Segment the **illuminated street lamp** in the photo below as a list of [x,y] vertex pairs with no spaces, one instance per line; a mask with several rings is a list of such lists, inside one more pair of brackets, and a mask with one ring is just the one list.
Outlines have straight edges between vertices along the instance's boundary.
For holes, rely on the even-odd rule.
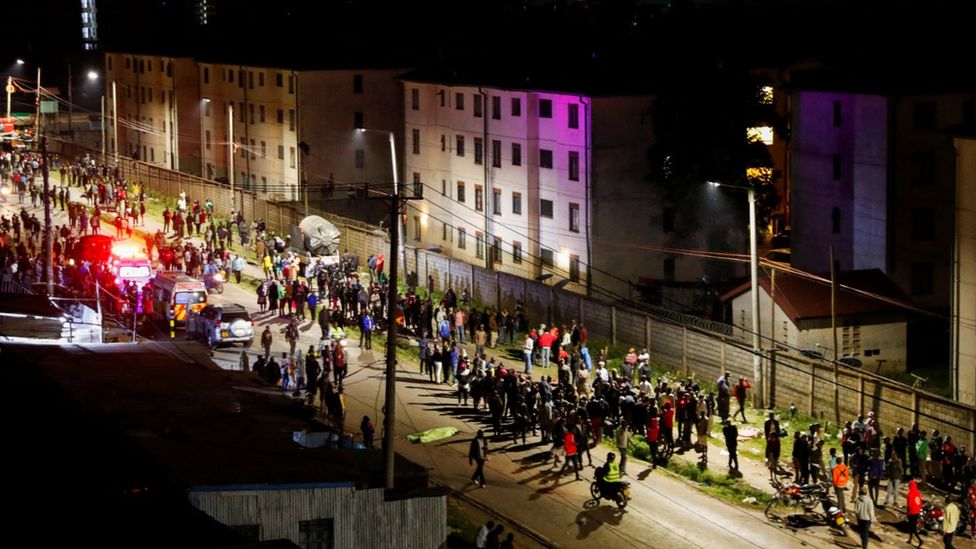
[[727,184],[713,181],[706,182],[713,187],[728,187],[747,191],[749,211],[750,259],[751,293],[752,325],[753,357],[753,373],[757,386],[753,394],[757,407],[763,407],[763,397],[761,361],[761,352],[759,310],[758,275],[758,266],[756,228],[756,213],[755,192],[753,187]]

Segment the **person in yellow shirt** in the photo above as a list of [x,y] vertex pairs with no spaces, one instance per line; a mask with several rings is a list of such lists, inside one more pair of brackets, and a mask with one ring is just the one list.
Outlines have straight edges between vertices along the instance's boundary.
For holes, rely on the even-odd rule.
[[271,258],[269,254],[265,253],[262,260],[262,265],[266,279],[271,279],[272,267],[272,262]]
[[844,491],[850,478],[850,473],[849,469],[845,463],[843,456],[839,457],[835,466],[832,471],[833,485],[838,502],[838,506],[841,511],[846,513],[846,508],[844,500]]

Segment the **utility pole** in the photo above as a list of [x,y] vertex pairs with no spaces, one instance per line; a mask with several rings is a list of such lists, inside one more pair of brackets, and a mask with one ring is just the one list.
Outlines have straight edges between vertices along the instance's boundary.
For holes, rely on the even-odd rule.
[[234,147],[234,115],[233,102],[228,102],[228,179],[231,191],[232,205],[232,210],[234,209],[233,205],[237,203],[234,194],[234,183],[235,179],[234,172],[235,167],[234,162],[235,158]]
[[36,104],[36,108],[34,130],[34,139],[37,139],[39,135],[41,108],[40,110],[41,100],[41,68],[37,67],[37,80],[35,100]]
[[73,117],[73,93],[72,68],[70,62],[68,65],[68,86],[69,118],[68,122],[70,138],[73,144],[74,140]]
[[48,298],[54,297],[53,263],[53,247],[51,209],[51,202],[46,137],[41,137],[41,144],[44,206],[45,227],[44,230],[44,258],[45,277],[47,284]]
[[[383,442],[385,473],[385,487],[388,491],[394,488],[394,454],[396,397],[395,383],[396,373],[396,339],[397,335],[396,312],[398,297],[397,285],[399,264],[399,254],[397,253],[400,237],[396,224],[400,223],[400,214],[405,202],[420,197],[406,197],[401,194],[399,187],[394,180],[394,190],[392,194],[382,193],[377,199],[390,200],[390,275],[388,285],[386,371],[385,409],[384,426],[384,438]],[[365,197],[370,200],[368,184]]]
[[115,167],[118,167],[119,154],[118,153],[119,146],[118,135],[118,113],[117,90],[116,83],[113,79],[112,86],[112,101],[113,123],[113,150]]
[[833,246],[830,246],[829,251],[831,282],[831,326],[833,341],[832,366],[834,402],[835,422],[839,427],[840,424],[839,391],[839,378],[837,357],[838,345],[836,317],[837,272],[836,272]]
[[101,99],[101,120],[100,124],[101,140],[101,146],[102,162],[105,162],[106,148],[106,140],[105,117],[105,96],[106,95],[102,94]]

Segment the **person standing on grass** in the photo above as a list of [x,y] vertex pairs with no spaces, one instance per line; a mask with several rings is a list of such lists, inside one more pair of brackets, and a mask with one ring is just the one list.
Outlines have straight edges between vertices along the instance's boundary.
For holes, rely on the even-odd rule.
[[486,485],[483,468],[487,459],[488,447],[482,430],[478,430],[476,436],[471,442],[469,450],[469,465],[476,464],[476,468],[471,480],[483,489]]
[[862,486],[855,507],[855,511],[858,522],[858,529],[860,536],[862,549],[867,549],[870,532],[871,524],[876,520],[874,503],[871,498],[867,495]]
[[628,425],[626,421],[622,421],[616,431],[615,436],[616,445],[621,457],[620,460],[620,468],[621,474],[626,475],[627,452],[629,447],[630,435]]
[[738,382],[733,389],[733,393],[736,399],[738,407],[735,413],[733,413],[732,418],[734,421],[737,416],[741,414],[742,419],[742,423],[748,423],[744,409],[748,390],[751,388],[751,384],[744,377],[740,377]]

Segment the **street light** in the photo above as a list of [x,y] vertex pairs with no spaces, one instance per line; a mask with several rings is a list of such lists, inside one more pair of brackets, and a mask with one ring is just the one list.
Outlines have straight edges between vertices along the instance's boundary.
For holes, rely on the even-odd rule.
[[99,77],[97,71],[93,70],[89,70],[87,74],[87,76],[88,80],[93,81],[97,81]]
[[[399,193],[398,178],[395,141],[395,135],[393,131],[376,130],[364,128],[357,128],[359,133],[365,133],[369,132],[376,133],[387,134],[389,142],[393,180],[393,194],[398,197]],[[402,217],[398,215],[395,231],[396,229],[399,244],[397,252],[401,257],[404,268],[406,268],[406,260],[402,226]]]
[[749,211],[750,259],[751,293],[752,325],[753,355],[753,369],[757,387],[753,394],[757,407],[763,407],[763,380],[761,366],[761,350],[759,312],[758,273],[757,241],[756,236],[756,213],[755,192],[753,187],[727,184],[708,180],[709,185],[713,187],[728,187],[747,191]]

